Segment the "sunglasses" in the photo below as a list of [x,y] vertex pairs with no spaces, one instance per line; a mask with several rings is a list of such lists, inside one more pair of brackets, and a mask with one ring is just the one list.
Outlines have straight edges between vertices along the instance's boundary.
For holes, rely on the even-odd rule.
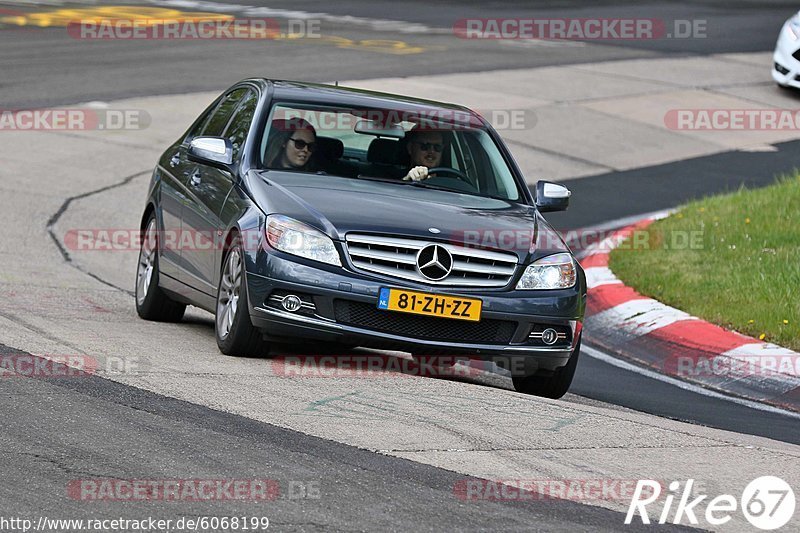
[[422,151],[428,151],[432,149],[437,153],[442,152],[443,148],[443,144],[436,143],[422,142],[415,142],[419,146]]
[[290,138],[289,140],[293,141],[295,146],[297,150],[302,150],[306,148],[311,152],[315,151],[316,146],[316,142],[307,142],[301,139]]

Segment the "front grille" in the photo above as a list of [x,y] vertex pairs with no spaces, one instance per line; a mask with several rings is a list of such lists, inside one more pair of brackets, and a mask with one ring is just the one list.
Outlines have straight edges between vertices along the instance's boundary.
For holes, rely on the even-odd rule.
[[800,61],[800,49],[799,49],[793,53],[792,56],[794,58],[799,61]]
[[516,329],[516,322],[488,319],[484,319],[479,322],[469,322],[452,319],[420,316],[381,310],[370,304],[345,300],[335,300],[334,305],[336,322],[374,331],[389,333],[422,340],[487,344],[509,344]]
[[[502,287],[507,285],[513,276],[517,263],[517,254],[461,247],[452,244],[415,239],[366,235],[361,234],[357,235],[348,234],[346,237],[348,253],[352,262],[358,269],[388,276],[400,278],[427,284],[457,287]],[[421,275],[416,268],[416,258],[418,251],[431,244],[438,244],[447,250],[453,256],[453,265],[451,273],[441,281],[433,281]]]

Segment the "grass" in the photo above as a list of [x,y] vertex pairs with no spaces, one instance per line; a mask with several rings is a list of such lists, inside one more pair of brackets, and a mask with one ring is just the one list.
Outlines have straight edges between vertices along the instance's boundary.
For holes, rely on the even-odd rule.
[[741,189],[735,193],[712,197],[690,203],[668,218],[655,222],[646,230],[625,242],[611,254],[610,267],[623,282],[645,295],[721,326],[795,350],[800,352],[800,173],[782,178],[772,186],[753,190]]

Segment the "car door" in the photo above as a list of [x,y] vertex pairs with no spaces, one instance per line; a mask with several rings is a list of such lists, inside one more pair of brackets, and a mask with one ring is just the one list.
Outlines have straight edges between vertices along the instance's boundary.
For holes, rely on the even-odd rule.
[[219,103],[215,101],[202,114],[195,122],[184,138],[177,142],[166,151],[160,160],[158,169],[161,179],[160,194],[161,228],[161,240],[162,244],[159,267],[160,273],[185,282],[186,278],[181,252],[180,241],[182,226],[183,207],[187,203],[188,195],[186,184],[191,168],[187,156],[189,140],[201,133]]
[[185,169],[181,168],[181,160],[185,158],[185,151],[180,143],[176,143],[167,152],[161,162],[157,171],[160,176],[160,194],[159,201],[161,215],[159,269],[160,274],[182,280],[182,270],[180,250],[174,243],[180,234],[182,210],[186,199],[184,183],[185,179]]
[[[187,283],[206,294],[215,295],[217,279],[216,265],[218,261],[217,255],[223,252],[217,246],[222,228],[222,224],[219,216],[226,198],[233,186],[234,178],[229,172],[199,163],[191,163],[187,182],[188,198],[183,210],[183,242],[181,259],[187,274]],[[244,87],[233,90],[224,97],[200,135],[205,136],[228,136],[226,132],[230,130],[232,134],[239,131],[235,126],[245,120],[249,129],[257,101],[257,93],[252,89]],[[238,140],[238,133],[233,141],[235,162],[244,139]]]

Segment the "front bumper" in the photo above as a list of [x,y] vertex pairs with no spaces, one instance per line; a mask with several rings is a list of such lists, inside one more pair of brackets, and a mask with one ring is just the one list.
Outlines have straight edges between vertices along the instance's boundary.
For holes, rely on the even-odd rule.
[[[321,268],[290,256],[262,251],[247,273],[247,287],[251,321],[271,339],[275,341],[304,339],[378,348],[396,349],[424,355],[446,353],[498,361],[498,357],[532,359],[540,370],[554,370],[566,364],[579,339],[585,305],[585,285],[582,274],[575,288],[554,291],[453,290],[375,277],[342,269]],[[479,323],[377,310],[378,293],[382,287],[403,288],[426,292],[480,298],[484,304]],[[548,347],[529,335],[548,326],[563,331],[567,337]],[[288,312],[280,306],[279,299],[286,294],[299,295],[307,304],[299,312]]]
[[774,81],[780,85],[800,88],[800,62],[795,56],[800,48],[800,40],[793,40],[790,35],[787,22],[781,30],[773,56],[772,77]]

